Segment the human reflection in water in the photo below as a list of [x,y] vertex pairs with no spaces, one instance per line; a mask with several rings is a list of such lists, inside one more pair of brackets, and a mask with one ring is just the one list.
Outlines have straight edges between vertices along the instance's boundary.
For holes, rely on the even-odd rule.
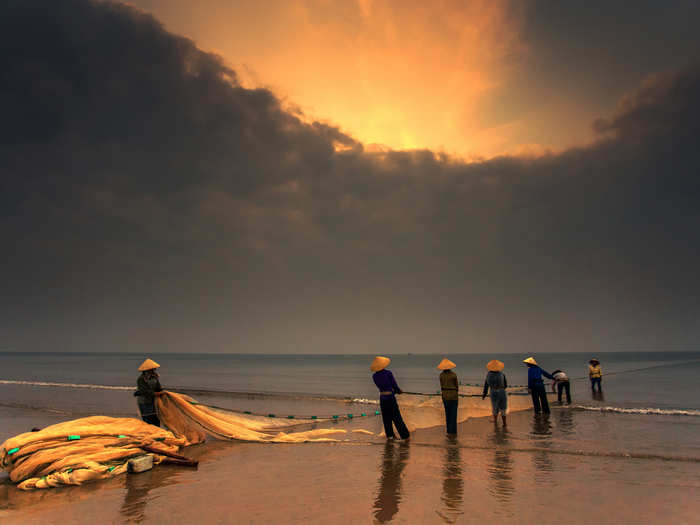
[[[536,414],[533,418],[531,435],[535,445],[539,448],[547,448],[551,447],[551,438],[552,434],[549,414]],[[549,475],[553,469],[552,461],[550,455],[547,451],[543,450],[532,453],[533,462],[535,469],[535,483],[548,483],[552,482]]]
[[603,392],[601,391],[595,392],[597,391],[593,391],[592,393],[592,397],[594,400],[602,402],[606,400],[605,399]]
[[449,436],[447,445],[445,449],[445,453],[443,469],[443,483],[441,499],[441,509],[437,511],[438,515],[446,522],[453,523],[458,520],[459,516],[464,514],[463,510],[464,494],[464,483],[462,475],[461,451],[455,437]]
[[575,433],[575,427],[574,412],[570,409],[562,409],[555,411],[555,417],[558,429],[564,434],[570,435]]
[[510,445],[510,435],[507,428],[501,428],[495,427],[493,432],[489,437],[489,441],[492,446],[494,451],[493,460],[488,469],[491,480],[493,480],[493,485],[489,490],[496,500],[497,504],[494,508],[508,510],[506,507],[501,507],[501,504],[509,503],[514,492],[514,488],[512,476],[513,466],[513,460],[511,456]]
[[126,493],[120,511],[125,520],[130,523],[138,523],[143,521],[147,504],[149,500],[148,495],[151,490],[162,486],[171,484],[179,469],[177,467],[165,465],[157,465],[152,470],[136,474],[127,474],[125,480]]
[[401,475],[409,458],[409,445],[403,442],[399,443],[386,442],[382,458],[381,473],[379,490],[374,505],[374,515],[378,523],[383,523],[392,519],[398,511],[399,505],[402,498],[401,489]]

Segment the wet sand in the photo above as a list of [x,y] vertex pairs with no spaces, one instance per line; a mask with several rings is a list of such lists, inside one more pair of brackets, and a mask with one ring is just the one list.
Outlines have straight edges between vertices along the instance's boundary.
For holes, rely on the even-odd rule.
[[[614,442],[600,454],[600,447],[585,447],[567,441],[567,431],[588,416],[568,410],[537,419],[530,413],[511,414],[508,429],[495,428],[489,419],[472,419],[460,425],[458,439],[447,439],[440,428],[416,431],[408,443],[392,442],[358,433],[348,433],[347,442],[331,444],[261,444],[212,441],[186,450],[186,454],[201,460],[198,470],[162,465],[147,473],[121,476],[108,481],[42,491],[21,492],[5,480],[0,483],[0,523],[245,523],[316,523],[342,520],[348,523],[470,523],[496,519],[506,523],[611,523],[615,522],[688,523],[696,521],[700,505],[700,463],[696,460],[667,460],[626,457]],[[349,422],[345,428],[365,428],[378,434],[381,423],[378,418]],[[40,416],[15,409],[3,409],[15,413],[17,426]],[[42,414],[45,423],[59,416]]]

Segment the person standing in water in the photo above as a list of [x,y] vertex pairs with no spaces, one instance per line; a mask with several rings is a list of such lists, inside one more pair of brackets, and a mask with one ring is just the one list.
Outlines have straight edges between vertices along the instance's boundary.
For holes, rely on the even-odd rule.
[[589,376],[591,383],[592,392],[595,393],[597,384],[598,390],[598,394],[602,392],[601,382],[602,380],[602,369],[599,360],[596,358],[592,358],[589,362]]
[[499,413],[501,414],[503,425],[506,426],[507,398],[507,380],[505,375],[502,371],[504,367],[504,363],[498,360],[492,360],[485,365],[488,371],[486,377],[482,397],[482,401],[490,391],[490,395],[494,425],[497,425],[497,418]]
[[567,404],[571,404],[570,381],[566,373],[561,370],[557,369],[552,374],[554,381],[552,385],[552,391],[555,392],[556,391],[558,395],[558,402],[561,406],[562,402],[562,394],[565,389],[566,395]]
[[457,365],[445,357],[438,365],[437,369],[442,371],[439,376],[442,398],[445,411],[446,423],[446,433],[449,435],[457,435],[457,429],[458,396],[459,386],[457,375],[452,370]]
[[374,373],[372,377],[375,384],[380,392],[380,406],[385,433],[387,439],[395,439],[393,425],[395,425],[400,437],[405,440],[409,439],[410,434],[402,418],[395,395],[402,393],[391,371],[385,369],[390,363],[390,359],[382,356],[376,356],[370,367]]
[[138,405],[141,416],[144,422],[160,427],[160,421],[155,406],[155,397],[160,395],[163,390],[159,381],[159,376],[155,370],[161,366],[151,359],[146,359],[139,367],[140,375],[137,380],[137,390],[134,394],[137,398]]
[[542,376],[553,380],[553,376],[541,368],[533,357],[529,357],[522,361],[528,366],[528,389],[532,395],[533,407],[536,414],[542,412],[549,414],[550,410],[546,394],[546,392]]

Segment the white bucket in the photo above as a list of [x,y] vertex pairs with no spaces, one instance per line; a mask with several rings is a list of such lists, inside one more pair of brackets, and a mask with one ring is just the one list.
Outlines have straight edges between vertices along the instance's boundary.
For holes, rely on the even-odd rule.
[[133,458],[128,461],[128,472],[133,473],[138,473],[147,471],[153,468],[153,455],[144,455]]

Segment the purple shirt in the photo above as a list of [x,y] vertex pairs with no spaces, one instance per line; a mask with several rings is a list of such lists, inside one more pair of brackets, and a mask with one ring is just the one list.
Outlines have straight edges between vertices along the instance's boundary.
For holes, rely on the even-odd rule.
[[394,393],[401,393],[401,390],[398,386],[391,371],[386,369],[384,369],[374,373],[372,377],[374,382],[378,388],[380,392],[385,391],[389,391],[393,393],[390,395],[380,395],[380,398],[387,398],[394,395]]

